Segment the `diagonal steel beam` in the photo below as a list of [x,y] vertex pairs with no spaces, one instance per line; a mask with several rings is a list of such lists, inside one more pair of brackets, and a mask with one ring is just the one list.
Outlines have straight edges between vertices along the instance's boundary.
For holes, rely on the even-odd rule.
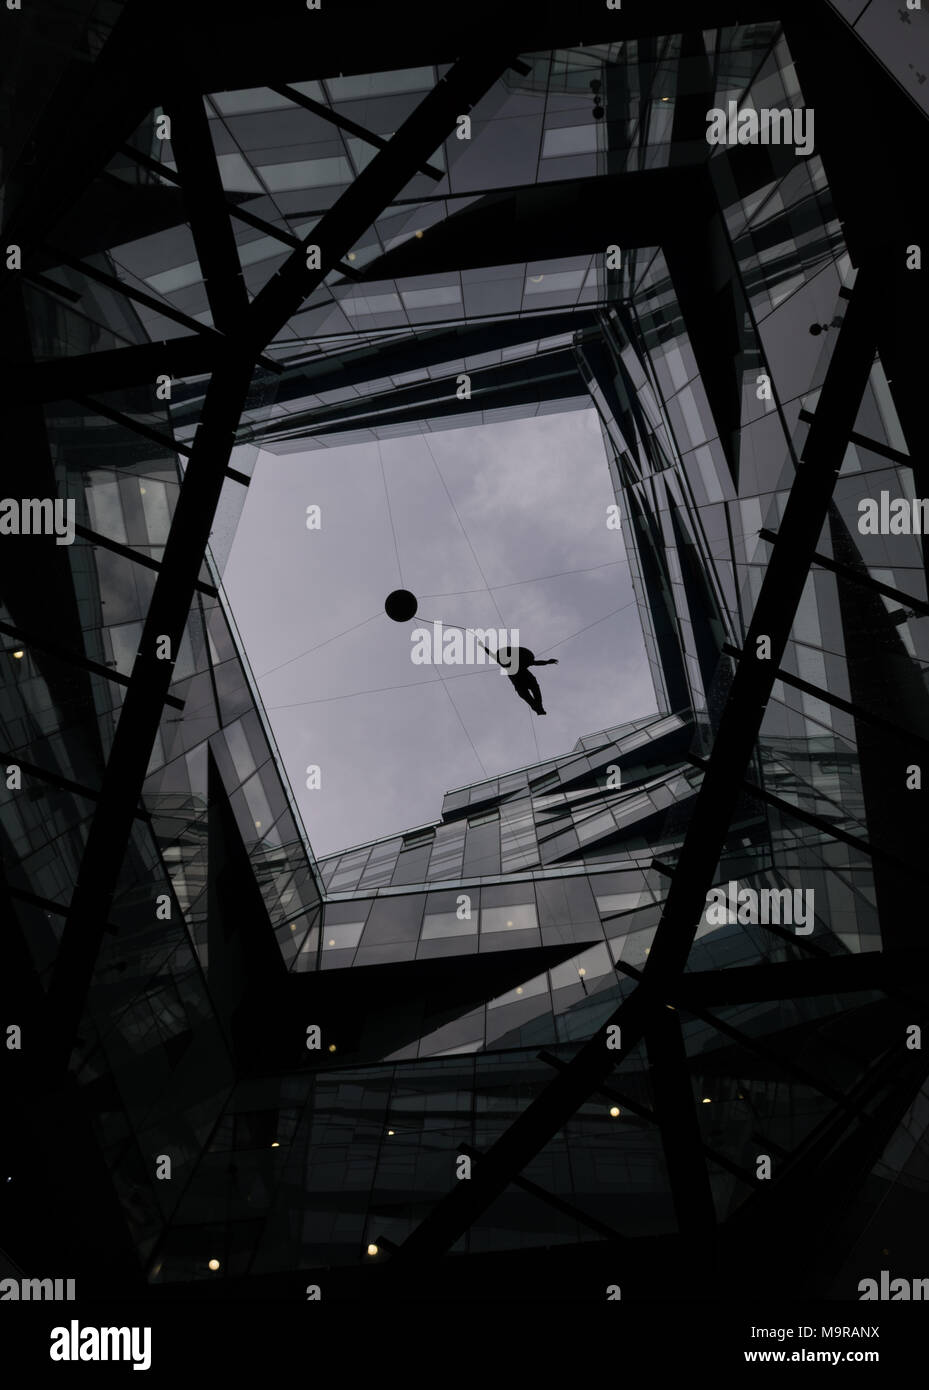
[[237,249],[227,210],[226,200],[203,102],[198,95],[179,86],[171,98],[167,108],[172,121],[171,144],[176,161],[197,255],[203,276],[214,325],[221,332],[232,335],[249,306]]
[[[890,852],[873,845],[866,837],[854,835],[826,817],[812,812],[770,792],[749,778],[745,778],[741,784],[753,797],[770,805],[785,815],[819,830],[834,840],[844,843],[870,858],[883,861],[891,865],[899,872],[924,884],[929,884],[929,874],[924,873],[915,865]],[[686,759],[695,766],[706,769],[709,765],[707,760],[689,752]]]
[[[771,659],[740,663],[730,688],[710,759],[688,827],[642,981],[544,1092],[534,1099],[488,1151],[483,1164],[468,1183],[459,1183],[405,1241],[391,1263],[400,1268],[445,1252],[618,1064],[637,1044],[666,997],[667,983],[684,969],[741,793],[741,782],[751,762],[766,707],[789,634],[874,359],[876,283],[862,271],[838,336],[799,468],[795,477],[746,640],[748,650],[755,650],[762,634],[770,639]],[[621,1028],[621,1048],[607,1049],[608,1029]]]
[[[43,635],[0,621],[0,633],[12,637],[26,648],[42,652],[66,664],[95,674],[111,682],[128,688],[131,684],[131,678],[86,656],[83,652],[70,650],[49,640]],[[183,710],[185,702],[175,697],[166,695],[166,702],[175,708]]]
[[656,1114],[671,1194],[680,1233],[683,1237],[704,1239],[707,1243],[704,1252],[711,1266],[716,1224],[715,1208],[709,1178],[679,1014],[665,1010],[657,1010],[645,1034]]
[[[270,87],[271,90],[344,131],[357,137],[368,144],[378,149],[386,149],[388,140],[370,131],[326,105],[315,101],[285,84]],[[445,176],[444,171],[425,162],[421,171],[436,181],[441,181]]]
[[[783,669],[778,669],[776,676],[777,680],[853,716],[856,720],[873,725],[896,739],[929,750],[929,740],[917,733],[904,728],[850,701],[845,700],[822,687],[806,681]],[[744,656],[742,650],[725,642],[721,649],[724,654],[740,659]]]
[[250,306],[247,332],[249,344],[262,351],[373,223],[372,209],[385,209],[413,177],[441,141],[455,129],[458,114],[468,111],[494,85],[511,61],[490,49],[487,54],[463,58],[443,77],[330,210],[326,212],[304,242],[321,248],[321,268],[308,268],[305,251],[295,252],[258,294]]
[[[894,599],[923,616],[929,615],[929,603],[895,587],[874,579],[868,572],[858,570],[818,552],[813,555],[813,562],[819,567],[840,575],[852,582]],[[761,539],[771,542],[776,538],[776,533],[762,527],[758,534]]]

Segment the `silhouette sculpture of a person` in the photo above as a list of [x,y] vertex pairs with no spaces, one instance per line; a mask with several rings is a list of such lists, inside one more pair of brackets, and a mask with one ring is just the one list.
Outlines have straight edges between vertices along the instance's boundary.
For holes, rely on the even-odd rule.
[[521,646],[514,648],[504,646],[493,652],[481,642],[479,644],[504,668],[512,685],[518,694],[533,710],[538,715],[544,715],[540,685],[528,667],[558,664],[558,659],[537,659],[531,650]]

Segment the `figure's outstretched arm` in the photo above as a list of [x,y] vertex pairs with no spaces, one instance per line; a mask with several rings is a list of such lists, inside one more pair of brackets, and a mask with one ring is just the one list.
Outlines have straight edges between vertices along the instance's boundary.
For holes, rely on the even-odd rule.
[[558,658],[552,659],[535,660],[532,664],[538,666],[553,664],[559,664]]

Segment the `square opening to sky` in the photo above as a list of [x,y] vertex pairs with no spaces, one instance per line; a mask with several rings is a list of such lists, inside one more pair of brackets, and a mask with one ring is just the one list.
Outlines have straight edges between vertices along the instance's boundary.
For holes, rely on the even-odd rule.
[[[597,415],[588,409],[280,456],[260,454],[223,581],[317,857],[439,819],[445,791],[565,753],[580,737],[655,711],[656,707],[621,530],[607,528],[608,507],[615,501]],[[414,655],[454,656],[448,636],[437,650],[432,623],[505,631],[512,641],[560,664],[534,669],[547,715],[534,714],[495,662],[414,661]],[[415,619],[398,625],[385,615],[384,600],[397,587],[415,592],[420,607]],[[319,767],[319,787],[307,788],[308,768]],[[429,631],[429,647],[415,634]]]

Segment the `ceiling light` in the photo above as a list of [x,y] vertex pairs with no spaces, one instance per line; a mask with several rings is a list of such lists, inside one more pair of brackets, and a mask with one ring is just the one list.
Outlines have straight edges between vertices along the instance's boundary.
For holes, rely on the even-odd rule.
[[370,1243],[367,1247],[367,1251],[366,1253],[370,1256],[376,1256],[379,1252],[379,1248],[375,1243]]
[[15,649],[12,653],[14,659],[22,659],[25,653],[23,649]]
[[336,1045],[334,1044],[330,1044],[328,1048],[328,1052],[332,1053],[336,1051]]
[[213,1258],[208,1262],[208,1266],[210,1270],[215,1271],[220,1268],[220,1260]]
[[610,1110],[611,1117],[615,1118],[620,1116],[620,1110],[618,1106],[613,1106]]
[[280,1147],[280,1142],[275,1140],[271,1142],[271,1147],[274,1148]]

